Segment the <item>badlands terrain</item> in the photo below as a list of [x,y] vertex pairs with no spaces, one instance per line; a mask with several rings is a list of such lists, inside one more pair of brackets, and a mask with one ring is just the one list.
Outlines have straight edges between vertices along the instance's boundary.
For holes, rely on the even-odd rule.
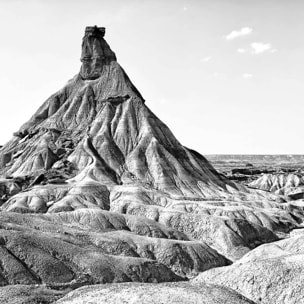
[[[303,157],[294,163],[289,159],[283,167],[280,156],[256,161],[252,158],[233,161],[227,156],[209,156],[211,163],[199,153],[182,145],[163,122],[150,110],[144,99],[118,63],[115,54],[104,39],[105,28],[86,27],[82,43],[80,71],[61,89],[48,98],[30,119],[21,126],[0,150],[0,189],[1,193],[0,232],[0,303],[60,303],[65,304],[88,303],[240,303],[288,304],[304,302],[304,200]],[[292,171],[284,170],[291,164]]]

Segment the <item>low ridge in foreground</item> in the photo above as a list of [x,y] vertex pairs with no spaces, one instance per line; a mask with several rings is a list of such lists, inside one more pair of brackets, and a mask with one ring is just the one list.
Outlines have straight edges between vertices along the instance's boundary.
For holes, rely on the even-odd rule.
[[[182,145],[167,127],[147,107],[143,98],[118,63],[115,54],[104,39],[105,28],[95,26],[86,28],[82,43],[80,72],[60,90],[47,99],[37,111],[0,150],[1,195],[0,248],[0,299],[7,303],[82,303],[98,303],[100,298],[105,303],[159,303],[160,298],[165,303],[297,303],[303,298],[303,291],[296,291],[295,297],[281,295],[288,289],[283,281],[272,279],[270,288],[262,278],[268,272],[292,272],[296,263],[298,272],[303,274],[303,264],[300,258],[303,239],[300,235],[289,237],[294,229],[300,230],[304,216],[302,204],[297,200],[282,201],[277,193],[251,188],[238,184],[216,171],[202,155]],[[247,278],[256,266],[258,279],[250,279],[252,290],[245,284],[240,273]],[[259,288],[266,288],[266,292],[258,293]],[[108,286],[96,284],[114,283]]]

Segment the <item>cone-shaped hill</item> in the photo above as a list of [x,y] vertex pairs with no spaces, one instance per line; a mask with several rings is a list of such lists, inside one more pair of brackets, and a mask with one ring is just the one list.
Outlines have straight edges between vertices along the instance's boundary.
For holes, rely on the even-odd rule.
[[1,197],[0,228],[0,285],[17,284],[47,284],[56,288],[75,287],[88,284],[134,281],[141,282],[159,282],[184,280],[210,268],[227,265],[238,259],[258,245],[275,240],[293,228],[298,227],[303,217],[303,209],[289,203],[281,204],[273,194],[236,185],[217,172],[202,155],[181,145],[166,125],[157,118],[147,107],[143,98],[116,60],[116,56],[104,39],[105,29],[94,26],[86,28],[82,44],[80,72],[60,90],[47,99],[37,111],[0,150],[0,191]]
[[47,99],[30,120],[23,125],[12,140],[1,149],[1,173],[11,177],[35,175],[66,164],[74,168],[78,175],[77,179],[87,178],[109,186],[130,184],[135,185],[140,184],[150,189],[162,191],[170,197],[180,197],[203,198],[219,191],[225,191],[228,182],[214,170],[204,157],[182,146],[177,140],[165,124],[160,121],[146,106],[142,97],[118,63],[115,55],[104,39],[104,28],[88,27],[83,38],[81,59],[82,63],[80,72],[62,89]]

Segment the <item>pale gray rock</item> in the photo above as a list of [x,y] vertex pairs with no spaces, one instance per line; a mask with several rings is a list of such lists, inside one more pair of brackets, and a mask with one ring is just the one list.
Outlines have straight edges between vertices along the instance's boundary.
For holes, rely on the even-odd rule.
[[4,212],[0,213],[0,260],[2,267],[0,271],[0,284],[47,284],[54,286],[70,287],[76,285],[134,281],[141,282],[159,282],[184,280],[210,268],[230,264],[227,260],[206,244],[198,241],[190,240],[186,235],[148,219],[106,211],[86,208],[71,212],[52,213],[44,215],[40,214],[24,214]]
[[190,285],[189,283],[173,283],[151,284],[127,284],[112,284],[91,286],[85,287],[75,290],[56,302],[56,304],[83,304],[87,303],[94,304],[104,303],[119,304],[127,303],[132,304],[138,303],[157,304],[161,303],[166,304],[176,304],[180,303],[195,304],[219,304],[223,303],[236,304],[254,304],[254,302],[249,300],[237,293],[229,289],[213,285],[204,284],[198,287]]
[[0,287],[0,302],[8,304],[50,304],[65,295],[67,291],[63,291],[53,290],[41,285],[8,285],[10,286]]
[[272,192],[275,192],[279,194],[283,194],[291,188],[297,188],[301,186],[304,186],[304,180],[302,176],[303,175],[291,173],[293,174],[287,174],[282,173],[280,174],[264,174],[259,178],[249,184],[250,187]]
[[258,303],[269,304],[291,304],[302,303],[304,300],[304,293],[303,289],[304,283],[304,233],[294,233],[292,237],[290,238],[269,244],[261,245],[247,254],[237,262],[230,266],[213,269],[205,272],[201,274],[193,280],[193,284],[206,284],[204,283],[215,284],[231,288]]

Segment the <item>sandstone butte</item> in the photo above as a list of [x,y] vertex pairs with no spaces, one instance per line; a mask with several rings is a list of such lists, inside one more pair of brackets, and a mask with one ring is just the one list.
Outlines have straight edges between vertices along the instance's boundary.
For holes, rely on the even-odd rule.
[[174,136],[167,126],[157,118],[117,61],[116,56],[104,39],[105,27],[86,27],[82,43],[80,72],[60,90],[48,98],[35,113],[0,150],[0,181],[1,201],[0,226],[0,303],[210,303],[254,303],[277,304],[304,303],[304,234],[301,229],[304,216],[303,205],[297,201],[279,201],[277,193],[249,188],[233,183],[217,172],[201,154],[182,145]]

